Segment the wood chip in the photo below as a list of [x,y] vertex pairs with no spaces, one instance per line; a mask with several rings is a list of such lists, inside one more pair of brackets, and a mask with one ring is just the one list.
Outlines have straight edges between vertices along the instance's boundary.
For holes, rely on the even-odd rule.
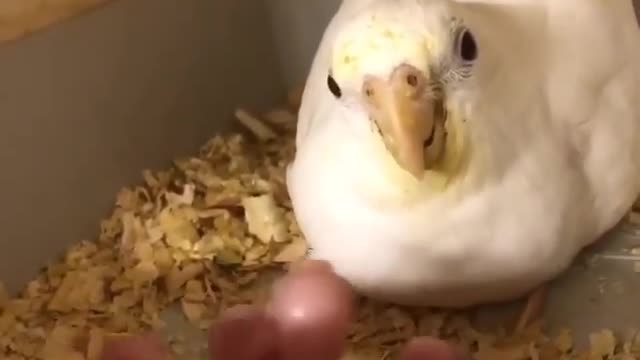
[[607,329],[603,329],[602,331],[595,333],[591,334],[589,338],[591,348],[590,353],[591,358],[595,359],[599,359],[613,356],[615,352],[616,344],[616,338],[611,330]]
[[244,110],[237,110],[235,113],[236,119],[249,130],[259,139],[263,141],[271,140],[276,138],[277,134],[271,129],[263,122],[255,117]]
[[288,234],[288,225],[285,220],[284,215],[284,211],[278,207],[273,196],[269,194],[251,197],[246,197],[241,201],[245,210],[245,216],[250,234],[254,235],[264,243],[268,243],[272,241],[281,243],[287,240]]
[[303,259],[307,253],[308,249],[307,243],[302,240],[298,238],[285,246],[274,258],[274,262],[281,263],[290,263],[297,262]]

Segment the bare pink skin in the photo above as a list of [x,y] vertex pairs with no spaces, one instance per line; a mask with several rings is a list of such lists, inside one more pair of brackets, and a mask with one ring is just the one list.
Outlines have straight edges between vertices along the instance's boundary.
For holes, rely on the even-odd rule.
[[[211,357],[216,360],[338,360],[344,349],[346,336],[353,317],[353,292],[346,282],[334,274],[330,266],[324,262],[306,261],[295,268],[275,285],[269,306],[265,309],[249,306],[241,306],[229,309],[209,331],[209,345]],[[173,360],[165,344],[155,334],[118,340],[107,344],[101,360]],[[452,346],[440,340],[431,338],[420,338],[409,342],[399,360],[462,360],[467,358]]]

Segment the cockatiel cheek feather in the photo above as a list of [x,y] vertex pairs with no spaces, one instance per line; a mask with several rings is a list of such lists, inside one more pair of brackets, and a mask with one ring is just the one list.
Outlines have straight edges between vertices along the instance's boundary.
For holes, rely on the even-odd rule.
[[369,123],[369,139],[377,146],[372,156],[381,162],[387,176],[393,178],[395,185],[428,191],[442,190],[462,172],[464,163],[469,159],[470,142],[466,134],[464,107],[455,95],[472,74],[472,68],[478,52],[473,34],[462,24],[451,17],[425,20],[419,15],[435,17],[447,11],[425,12],[424,8],[403,10],[419,12],[408,18],[405,13],[389,11],[381,7],[361,15],[338,34],[334,45],[328,79],[329,89],[342,105],[352,111],[365,112]]

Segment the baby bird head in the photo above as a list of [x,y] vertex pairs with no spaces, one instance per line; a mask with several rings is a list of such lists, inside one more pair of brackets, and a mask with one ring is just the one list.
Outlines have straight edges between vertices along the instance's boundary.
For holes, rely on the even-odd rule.
[[327,76],[327,87],[340,104],[350,110],[364,112],[370,124],[370,135],[378,138],[395,163],[395,171],[402,171],[420,181],[427,175],[439,174],[451,179],[460,168],[467,146],[464,134],[465,89],[474,74],[474,66],[482,51],[478,46],[473,32],[455,12],[454,4],[441,0],[399,0],[395,1],[373,1],[365,11],[359,13],[338,32],[333,48],[331,63]]

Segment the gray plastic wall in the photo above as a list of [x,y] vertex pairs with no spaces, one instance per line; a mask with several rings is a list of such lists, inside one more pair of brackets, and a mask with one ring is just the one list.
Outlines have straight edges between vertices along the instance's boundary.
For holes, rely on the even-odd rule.
[[13,291],[33,276],[39,268],[75,242],[96,237],[99,222],[110,210],[116,193],[122,186],[140,181],[141,169],[166,167],[171,159],[192,153],[215,132],[229,130],[235,106],[263,109],[281,100],[288,88],[303,81],[322,31],[340,1],[265,0],[261,1],[189,0],[118,0],[96,10],[17,41],[0,44],[0,199],[0,279]]
[[[259,110],[283,100],[286,90],[303,82],[323,31],[341,0],[115,0],[106,6],[17,41],[0,44],[0,270],[0,279],[13,291],[35,275],[39,267],[59,254],[71,243],[96,237],[100,220],[107,215],[120,188],[141,181],[141,171],[146,168],[164,168],[174,158],[194,153],[203,142],[217,132],[229,130],[236,105]],[[614,326],[621,330],[640,323],[640,312],[632,311],[640,297],[640,285],[632,261],[598,261],[586,270],[579,263],[554,284],[546,311],[551,325],[569,326],[585,334],[601,328]],[[594,252],[613,254],[640,244],[639,230],[631,234],[615,233]]]

